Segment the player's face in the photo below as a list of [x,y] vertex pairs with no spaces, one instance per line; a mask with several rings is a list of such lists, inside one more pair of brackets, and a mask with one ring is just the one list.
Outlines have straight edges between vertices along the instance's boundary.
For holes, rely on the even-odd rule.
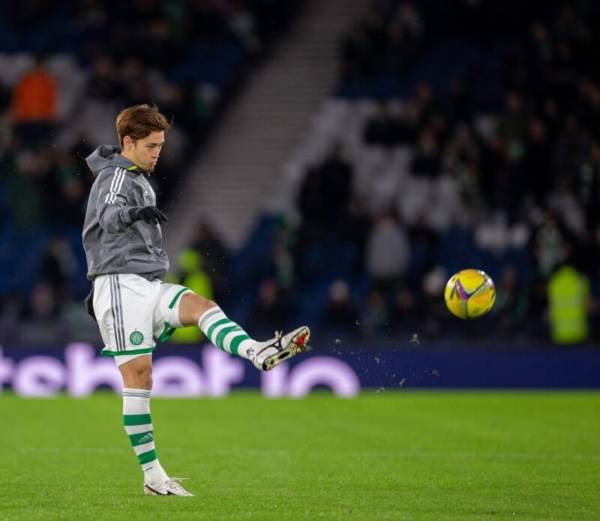
[[134,163],[147,172],[153,172],[157,163],[163,146],[165,142],[165,135],[164,131],[154,131],[146,137],[138,140],[132,144],[133,147],[130,153]]

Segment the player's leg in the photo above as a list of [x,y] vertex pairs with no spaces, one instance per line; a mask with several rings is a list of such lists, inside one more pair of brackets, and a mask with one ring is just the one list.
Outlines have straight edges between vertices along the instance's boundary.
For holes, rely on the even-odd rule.
[[178,308],[179,323],[184,326],[197,325],[211,342],[223,351],[248,359],[259,369],[268,370],[274,367],[284,360],[309,349],[308,344],[310,336],[310,329],[305,326],[300,327],[285,335],[277,333],[274,338],[264,342],[259,342],[251,338],[244,329],[227,317],[216,303],[191,291],[186,291],[181,297]]
[[[148,493],[154,493],[155,489],[164,490],[172,481],[162,467],[156,453],[153,428],[150,412],[150,399],[152,384],[152,362],[151,353],[154,349],[153,330],[153,313],[160,296],[160,285],[146,280],[136,275],[115,275],[99,276],[94,282],[94,309],[104,344],[103,355],[113,357],[123,378],[123,418],[125,429],[144,474],[144,490]],[[181,486],[174,482],[171,487],[174,491],[157,492],[163,494],[189,495]],[[147,489],[148,484],[153,485],[152,492]]]
[[151,355],[132,355],[126,358],[121,356],[116,360],[123,379],[123,423],[126,431],[144,475],[145,482],[154,483],[160,483],[168,479],[168,475],[160,465],[155,448],[153,427],[150,410],[150,401],[152,385],[152,360]]
[[152,360],[151,355],[132,355],[117,359],[123,380],[123,414],[124,426],[139,463],[144,473],[144,493],[151,495],[169,495],[190,496],[193,495],[186,490],[176,481],[169,477],[160,464],[155,447],[153,426],[150,409],[150,399],[152,384]]

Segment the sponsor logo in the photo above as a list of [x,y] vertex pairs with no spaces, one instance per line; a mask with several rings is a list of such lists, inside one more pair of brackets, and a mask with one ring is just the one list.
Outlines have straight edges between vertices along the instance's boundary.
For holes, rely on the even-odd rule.
[[[258,384],[265,397],[304,397],[315,388],[326,387],[339,397],[352,397],[360,392],[361,385],[357,374],[349,364],[338,358],[327,356],[303,357],[293,366],[285,362],[268,372],[258,372],[243,360],[231,356],[210,345],[206,345],[198,350],[193,350],[193,356],[158,356],[153,362],[153,396],[173,397],[226,396],[234,386],[254,387]],[[123,386],[121,374],[111,358],[98,356],[93,346],[82,341],[65,346],[63,357],[52,356],[47,353],[23,357],[17,360],[6,356],[0,346],[0,397],[5,386],[19,396],[53,396],[64,392],[70,396],[83,397],[89,395],[99,388],[111,388],[120,394]],[[259,382],[250,383],[257,375]]]
[[151,432],[147,433],[138,440],[138,444],[144,444],[153,441],[153,436]]

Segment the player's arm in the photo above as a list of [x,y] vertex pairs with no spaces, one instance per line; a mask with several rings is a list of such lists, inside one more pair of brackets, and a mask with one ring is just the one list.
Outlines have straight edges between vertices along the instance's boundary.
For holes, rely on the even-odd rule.
[[141,220],[150,223],[162,223],[167,221],[166,217],[157,207],[134,206],[130,205],[130,194],[134,189],[133,184],[125,171],[121,169],[110,169],[99,174],[96,207],[99,224],[103,230],[109,233],[116,233],[123,232],[135,222]]
[[130,216],[130,208],[128,194],[132,189],[126,172],[121,169],[110,168],[100,172],[97,179],[98,187],[97,192],[96,209],[99,223],[102,229],[109,233],[116,233],[121,232],[128,228],[133,222]]

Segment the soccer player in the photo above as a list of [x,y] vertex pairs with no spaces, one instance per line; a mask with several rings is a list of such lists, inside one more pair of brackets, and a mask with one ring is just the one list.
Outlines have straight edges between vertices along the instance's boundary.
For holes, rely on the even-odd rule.
[[168,218],[157,207],[155,192],[147,179],[156,167],[170,123],[156,106],[139,105],[126,108],[117,117],[116,126],[120,147],[101,145],[85,160],[96,177],[90,192],[82,236],[92,290],[86,299],[86,308],[98,323],[104,346],[101,354],[114,357],[123,379],[123,408],[124,426],[144,474],[144,493],[151,495],[189,496],[193,495],[167,474],[157,458],[150,412],[150,399],[152,383],[152,353],[157,342],[165,341],[177,327],[197,325],[214,345],[226,352],[250,360],[258,370],[269,370],[285,359],[307,350],[310,332],[308,327],[300,327],[285,335],[278,333],[270,340],[262,342],[255,341],[237,324],[229,319],[217,304],[183,286],[161,282],[169,267],[169,260],[163,248],[161,226]]

